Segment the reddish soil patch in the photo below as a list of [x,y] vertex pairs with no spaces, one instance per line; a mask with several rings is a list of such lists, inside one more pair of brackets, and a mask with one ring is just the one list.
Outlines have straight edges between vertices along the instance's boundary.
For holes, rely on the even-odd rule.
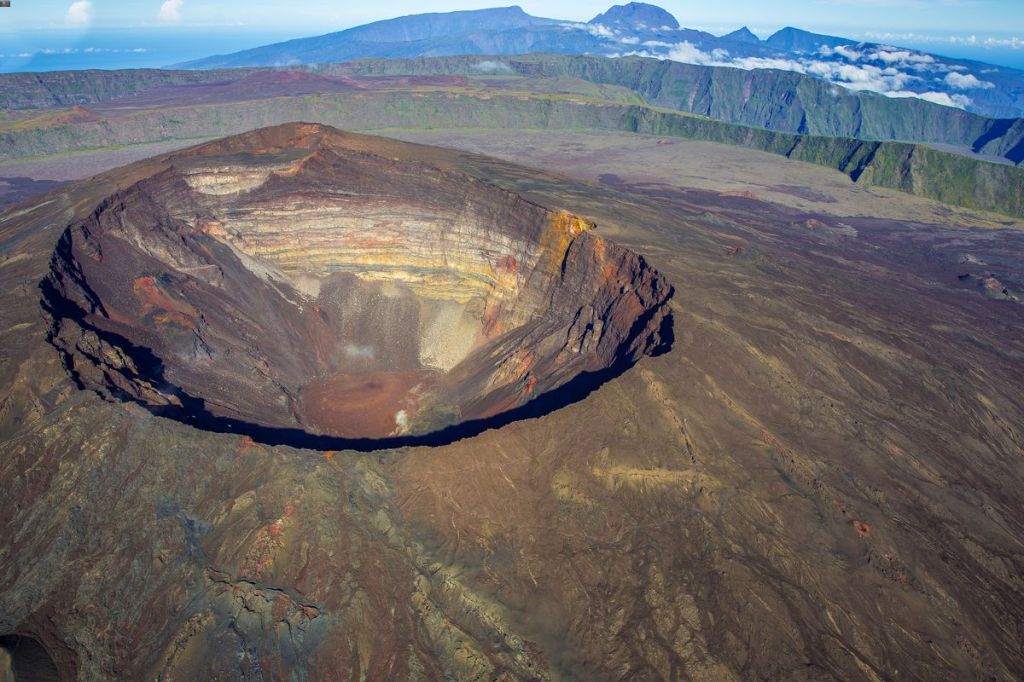
[[157,311],[153,318],[154,322],[161,324],[176,323],[188,329],[195,329],[195,322],[197,315],[195,308],[187,303],[177,301],[170,297],[160,286],[156,278],[151,276],[136,278],[133,287],[134,292],[145,312]]
[[81,106],[76,105],[67,111],[57,115],[53,121],[55,124],[62,125],[80,123],[94,122],[100,120],[99,114]]
[[397,432],[396,414],[403,410],[409,419],[415,416],[421,395],[436,384],[437,372],[430,370],[409,370],[400,372],[372,372],[337,375],[311,383],[303,388],[301,400],[303,416],[312,428],[326,435],[351,438],[381,438]]

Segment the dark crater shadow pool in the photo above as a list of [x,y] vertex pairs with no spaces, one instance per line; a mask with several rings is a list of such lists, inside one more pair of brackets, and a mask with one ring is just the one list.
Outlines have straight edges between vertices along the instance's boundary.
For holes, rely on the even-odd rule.
[[0,636],[0,680],[14,682],[59,682],[61,678],[58,666],[46,648],[37,640],[28,636],[11,634]]

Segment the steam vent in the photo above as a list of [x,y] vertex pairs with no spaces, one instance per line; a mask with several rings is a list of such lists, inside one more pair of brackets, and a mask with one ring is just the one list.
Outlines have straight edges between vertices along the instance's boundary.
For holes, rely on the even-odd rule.
[[42,284],[44,307],[53,318],[51,339],[80,385],[113,400],[130,400],[201,427],[245,433],[270,441],[303,444],[342,439],[367,446],[457,434],[520,413],[529,402],[609,375],[670,344],[669,300],[673,288],[641,257],[597,235],[588,219],[566,212],[545,208],[458,169],[440,150],[344,133],[318,125],[290,124],[221,140],[165,158],[156,171],[104,200],[89,217],[67,227],[53,255],[50,274]]

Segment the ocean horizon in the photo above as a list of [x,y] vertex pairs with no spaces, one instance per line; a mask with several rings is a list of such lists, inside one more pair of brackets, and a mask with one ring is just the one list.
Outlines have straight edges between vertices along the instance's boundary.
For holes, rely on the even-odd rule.
[[309,35],[314,32],[254,30],[250,28],[194,27],[173,29],[154,27],[151,28],[93,29],[86,32],[76,32],[65,29],[20,31],[16,33],[0,33],[0,73],[59,71],[63,70],[161,68],[212,55],[232,52]]

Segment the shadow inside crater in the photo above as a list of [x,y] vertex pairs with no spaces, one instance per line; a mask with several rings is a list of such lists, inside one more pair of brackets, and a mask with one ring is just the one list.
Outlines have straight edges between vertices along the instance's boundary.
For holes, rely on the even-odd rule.
[[34,638],[23,635],[12,634],[0,636],[0,680],[6,681],[57,682],[61,679],[60,672],[53,658],[44,646]]
[[[620,376],[637,362],[629,357],[620,357],[601,370],[581,372],[565,383],[539,395],[519,406],[489,417],[462,421],[425,434],[371,438],[349,438],[311,433],[299,428],[274,427],[210,413],[203,399],[191,395],[166,379],[163,361],[148,348],[135,344],[122,336],[96,327],[88,322],[82,309],[64,299],[48,279],[40,283],[43,308],[52,316],[55,326],[68,319],[107,343],[117,347],[132,360],[140,376],[164,393],[175,397],[181,405],[153,405],[123,391],[112,389],[115,398],[142,406],[153,415],[175,420],[206,431],[247,437],[260,444],[319,450],[343,450],[366,452],[409,447],[435,447],[447,445],[519,421],[537,418],[583,400],[604,384]],[[674,343],[674,317],[670,311],[662,315],[658,331],[658,343],[646,353],[653,357],[669,353]],[[62,357],[65,368],[81,390],[90,389],[75,372],[73,359],[55,344]],[[641,333],[660,311],[652,307],[634,321],[631,333]]]

